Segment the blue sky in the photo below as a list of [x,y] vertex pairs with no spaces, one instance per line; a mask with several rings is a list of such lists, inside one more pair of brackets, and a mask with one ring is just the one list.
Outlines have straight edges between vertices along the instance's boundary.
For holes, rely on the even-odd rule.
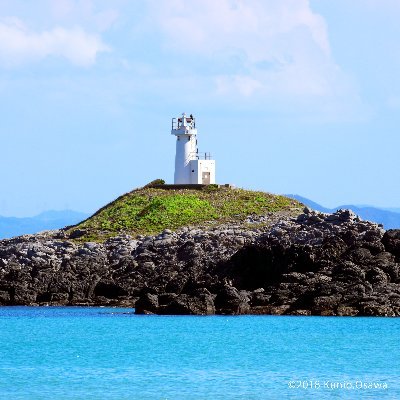
[[400,146],[400,1],[393,0],[116,0],[112,2],[104,0],[0,0],[0,108],[1,166],[0,216],[30,216],[49,209],[72,209],[91,213],[117,196],[156,178],[173,179],[175,142],[170,133],[170,119],[185,111],[197,117],[200,151],[210,151],[217,161],[217,182],[277,193],[297,193],[330,207],[345,203],[400,207],[400,169],[398,165]]

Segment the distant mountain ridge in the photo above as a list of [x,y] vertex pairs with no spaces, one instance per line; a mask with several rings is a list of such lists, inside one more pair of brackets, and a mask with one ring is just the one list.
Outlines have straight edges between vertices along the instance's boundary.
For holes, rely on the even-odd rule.
[[[295,199],[299,201],[305,205],[315,210],[327,213],[332,213],[339,209],[350,209],[353,211],[363,219],[382,224],[385,229],[396,229],[400,228],[400,213],[400,209],[395,208],[387,209],[379,208],[371,206],[349,205],[341,205],[334,208],[328,208],[321,205],[311,200],[296,194],[286,194],[285,196]],[[394,210],[399,210],[398,213]]]
[[17,217],[6,217],[0,216],[0,239],[10,238],[16,236],[35,233],[46,230],[60,229],[66,226],[75,224],[87,218],[90,214],[69,210],[63,210],[59,211],[51,210],[43,212],[36,216],[32,217],[25,217],[21,218]]

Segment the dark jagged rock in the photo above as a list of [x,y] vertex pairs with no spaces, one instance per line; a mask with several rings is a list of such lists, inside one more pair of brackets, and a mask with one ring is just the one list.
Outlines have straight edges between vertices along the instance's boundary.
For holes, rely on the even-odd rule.
[[158,312],[160,314],[185,315],[211,315],[216,313],[213,296],[206,288],[200,288],[189,294],[180,294],[174,297],[164,305],[160,305]]
[[382,243],[387,251],[392,253],[394,255],[399,258],[400,256],[400,230],[397,230],[391,229],[387,231],[386,231],[382,239]]
[[323,214],[307,209],[296,219],[272,214],[248,217],[242,224],[223,224],[216,227],[184,228],[176,232],[166,231],[156,236],[137,237],[121,236],[109,239],[103,243],[90,243],[78,244],[70,240],[61,232],[25,236],[0,241],[0,305],[50,304],[55,305],[108,305],[135,306],[138,314],[190,314],[194,315],[225,314],[255,314],[381,316],[400,316],[400,230],[384,231],[379,225],[361,220],[349,210],[340,210],[333,214]]
[[147,291],[142,291],[142,293],[135,305],[135,310],[137,314],[153,314],[157,312],[159,307],[158,295],[155,293],[145,290]]
[[235,315],[246,314],[250,312],[250,297],[248,292],[244,291],[240,291],[234,287],[226,285],[219,290],[215,299],[215,305],[217,310],[219,314],[226,314]]

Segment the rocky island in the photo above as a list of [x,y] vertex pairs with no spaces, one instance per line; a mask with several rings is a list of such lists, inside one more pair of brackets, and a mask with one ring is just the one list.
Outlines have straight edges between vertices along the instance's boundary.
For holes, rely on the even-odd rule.
[[221,314],[233,315],[248,314],[370,316],[400,316],[400,230],[385,230],[375,223],[363,221],[349,210],[339,210],[332,214],[321,213],[305,208],[295,200],[266,193],[220,187],[213,185],[191,189],[167,188],[155,183],[126,194],[103,208],[87,220],[73,227],[0,241],[0,305],[102,305],[135,307],[135,312],[141,314],[179,314],[198,315]]

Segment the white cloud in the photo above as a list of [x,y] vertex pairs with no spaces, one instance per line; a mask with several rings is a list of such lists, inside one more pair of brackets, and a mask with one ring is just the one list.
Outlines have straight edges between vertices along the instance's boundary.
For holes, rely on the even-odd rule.
[[[48,57],[60,57],[75,65],[88,66],[94,64],[99,53],[110,50],[103,41],[102,36],[113,45],[113,55],[105,60],[106,70],[126,75],[126,79],[132,79],[140,90],[135,92],[154,98],[163,97],[166,93],[171,101],[213,101],[218,105],[244,105],[260,109],[275,108],[303,115],[305,111],[314,116],[323,109],[341,116],[353,114],[355,102],[360,108],[360,101],[354,84],[335,62],[330,48],[327,25],[323,17],[312,10],[308,0],[147,0],[136,2],[125,0],[102,1],[86,0],[38,0],[26,7],[24,0],[12,0],[8,9],[3,10],[4,15],[18,15],[19,19],[0,20],[0,65],[11,66],[39,61]],[[29,23],[29,29],[23,22]]]
[[111,3],[114,8],[101,8],[102,5],[99,1],[95,2],[92,0],[45,0],[46,2],[43,8],[49,9],[53,19],[62,23],[79,23],[93,28],[102,32],[108,29],[117,21],[119,14],[115,7],[118,7],[120,0],[115,0]]
[[185,65],[186,59],[205,64],[215,65],[217,60],[220,64],[220,69],[215,74],[215,84],[216,92],[221,95],[266,96],[306,96],[317,97],[336,96],[351,89],[345,75],[335,63],[331,55],[326,23],[323,17],[312,11],[308,0],[172,0],[165,2],[151,0],[151,29],[158,26],[165,51],[175,53],[178,64]]
[[28,29],[20,19],[14,18],[8,18],[0,21],[0,63],[6,66],[13,66],[35,61],[41,60],[49,56],[55,56],[64,58],[74,65],[87,67],[95,63],[97,54],[101,52],[108,51],[109,47],[104,44],[98,35],[89,33],[78,27],[67,29],[62,27],[58,27],[48,30],[37,32]]
[[221,75],[223,76],[216,77],[217,93],[224,95],[230,93],[232,88],[235,88],[235,91],[238,91],[240,95],[247,97],[251,96],[255,91],[261,87],[261,83],[256,79],[254,79],[248,76],[235,75],[231,76],[225,76]]
[[227,46],[244,49],[250,60],[255,61],[277,57],[279,53],[278,49],[274,48],[274,38],[285,33],[294,32],[299,27],[303,27],[309,31],[313,39],[324,53],[329,53],[329,44],[327,36],[325,23],[322,17],[312,12],[307,0],[250,0],[172,0],[168,2],[153,1],[153,12],[169,40],[168,47],[205,54],[212,54]]

